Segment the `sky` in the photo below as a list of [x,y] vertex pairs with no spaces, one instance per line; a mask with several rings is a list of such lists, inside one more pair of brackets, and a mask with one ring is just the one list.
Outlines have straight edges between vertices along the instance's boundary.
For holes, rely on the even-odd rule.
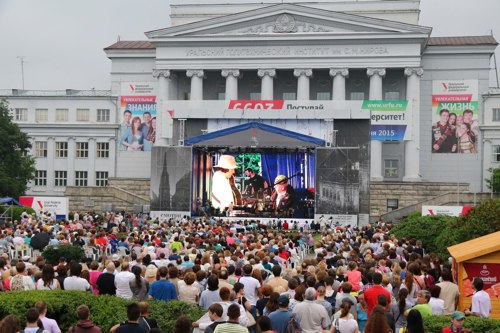
[[[171,0],[65,0],[0,0],[0,89],[21,89],[23,85],[21,64],[24,60],[24,88],[31,90],[96,89],[110,89],[110,62],[102,49],[120,40],[146,40],[144,32],[167,27],[171,24],[169,18]],[[499,0],[421,0],[420,25],[433,27],[432,36],[486,35],[492,33],[500,42]],[[498,67],[500,65],[500,46],[496,51]],[[243,0],[225,0],[220,2],[247,2]],[[496,80],[490,80],[491,84],[496,84]]]

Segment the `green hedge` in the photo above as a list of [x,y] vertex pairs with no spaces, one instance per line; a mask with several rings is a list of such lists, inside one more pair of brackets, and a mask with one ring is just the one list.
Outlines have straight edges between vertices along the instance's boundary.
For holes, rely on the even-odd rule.
[[45,248],[42,255],[45,260],[52,265],[58,265],[60,257],[65,257],[68,262],[72,260],[79,262],[85,257],[85,252],[81,246],[67,245],[53,245]]
[[15,220],[20,221],[21,219],[21,215],[24,211],[25,212],[32,215],[33,219],[36,219],[36,214],[35,210],[30,207],[24,206],[4,206],[0,207],[0,213],[4,213],[5,211],[9,211],[6,213],[6,217],[11,218],[13,222]]
[[[476,317],[466,317],[464,323],[464,328],[470,329],[475,333],[500,333],[500,320],[495,320],[487,319]],[[426,333],[441,333],[442,328],[451,325],[451,320],[449,316],[432,316],[424,319],[424,324]]]
[[[7,314],[12,314],[16,315],[21,319],[23,328],[26,311],[38,301],[44,300],[48,305],[48,310],[47,317],[54,319],[58,322],[62,332],[67,332],[68,328],[76,323],[76,308],[83,303],[90,307],[91,314],[91,318],[97,325],[101,327],[103,332],[108,332],[112,326],[122,321],[126,320],[126,311],[125,306],[131,302],[130,300],[125,300],[118,297],[105,295],[100,296],[96,296],[90,293],[81,291],[68,291],[56,290],[54,291],[32,291],[6,292],[0,293],[0,318],[4,318]],[[152,310],[150,316],[158,321],[161,330],[165,333],[170,333],[173,327],[173,324],[179,316],[184,315],[194,321],[200,318],[206,311],[200,307],[179,301],[172,301],[168,302],[158,301],[148,301]]]

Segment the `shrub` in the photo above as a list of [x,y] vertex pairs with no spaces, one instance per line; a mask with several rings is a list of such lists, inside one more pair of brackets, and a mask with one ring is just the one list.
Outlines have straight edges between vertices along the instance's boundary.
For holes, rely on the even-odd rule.
[[79,262],[85,257],[85,253],[82,247],[78,246],[68,245],[53,245],[45,248],[42,254],[43,258],[49,263],[53,265],[58,265],[60,257],[65,257],[68,262],[72,260]]
[[35,217],[36,219],[36,214],[35,210],[30,207],[24,206],[9,206],[5,207],[5,206],[1,208],[1,213],[2,213],[6,212],[6,216],[10,218],[11,217],[12,217],[12,221],[16,220],[19,221],[21,220],[21,215],[24,211],[25,212],[32,215],[34,219]]
[[469,211],[467,215],[461,217],[457,223],[458,230],[457,235],[457,242],[463,242],[495,232],[500,230],[500,199],[495,199],[482,202],[478,205]]
[[[470,329],[476,333],[500,333],[500,320],[494,320],[482,318],[474,317],[466,317],[464,323],[464,328]],[[446,316],[431,316],[424,319],[424,324],[426,332],[432,333],[437,332],[435,333],[441,332],[442,328],[450,325],[451,321],[450,317]]]
[[[57,320],[62,332],[66,332],[68,328],[76,323],[76,309],[80,304],[85,304],[89,307],[91,314],[91,319],[97,325],[101,327],[103,332],[108,332],[111,327],[120,322],[126,320],[126,311],[125,306],[132,301],[113,296],[105,295],[100,295],[96,296],[90,293],[81,291],[67,291],[57,290],[53,291],[32,291],[10,292],[0,293],[0,319],[9,314],[17,315],[22,320],[22,326],[24,326],[24,317],[28,309],[33,306],[37,301],[44,300],[48,305],[48,310],[47,317]],[[180,315],[185,315],[189,318],[194,321],[200,318],[206,311],[198,306],[179,301],[172,301],[168,302],[158,301],[149,301],[151,309],[151,317],[156,319],[162,332],[166,333],[170,333],[173,327],[173,324]]]

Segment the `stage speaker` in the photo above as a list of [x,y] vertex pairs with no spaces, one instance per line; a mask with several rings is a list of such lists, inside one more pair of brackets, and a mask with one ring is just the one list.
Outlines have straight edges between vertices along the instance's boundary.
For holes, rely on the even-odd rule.
[[332,143],[330,142],[326,142],[326,147],[332,147]]

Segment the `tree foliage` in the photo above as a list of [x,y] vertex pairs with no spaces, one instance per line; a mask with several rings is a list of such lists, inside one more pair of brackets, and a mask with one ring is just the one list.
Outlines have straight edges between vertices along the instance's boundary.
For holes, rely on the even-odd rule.
[[486,200],[469,211],[468,214],[460,217],[454,217],[442,215],[430,216],[432,215],[421,216],[420,212],[413,213],[406,218],[394,227],[391,232],[397,237],[404,237],[408,239],[421,240],[427,252],[433,252],[445,258],[449,257],[448,247],[460,243],[495,232],[500,231],[500,199]]
[[9,110],[8,105],[6,101],[0,100],[0,136],[4,140],[0,148],[0,197],[13,197],[17,198],[25,193],[27,187],[27,183],[34,177],[35,169],[35,161],[33,157],[28,154],[31,147],[28,135],[20,130],[17,124],[13,123]]
[[488,189],[492,190],[493,193],[500,193],[500,168],[490,168],[489,167],[488,172],[490,172],[490,176],[489,178],[485,178],[486,186],[487,184]]

